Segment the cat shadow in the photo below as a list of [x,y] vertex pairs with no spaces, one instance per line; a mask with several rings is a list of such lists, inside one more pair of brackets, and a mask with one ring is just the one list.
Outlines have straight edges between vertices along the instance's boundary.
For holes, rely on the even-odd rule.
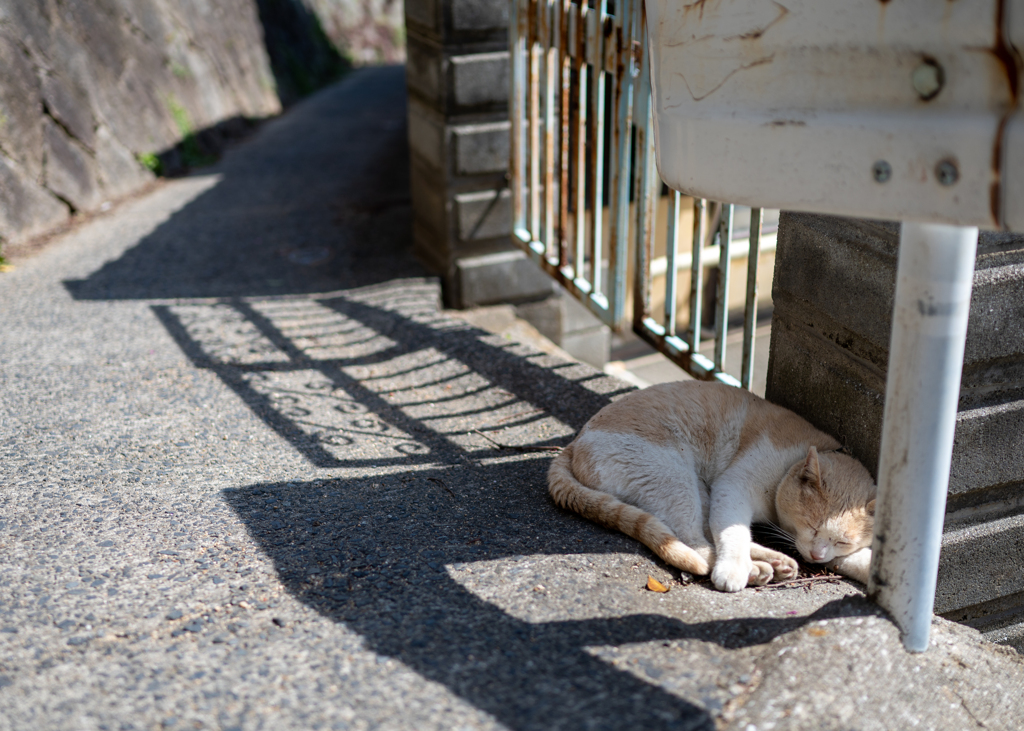
[[[704,709],[659,687],[613,667],[588,652],[586,648],[655,641],[698,640],[734,649],[762,644],[818,619],[878,612],[862,598],[830,602],[808,617],[730,619],[693,623],[658,614],[575,620],[529,622],[476,595],[454,577],[482,562],[519,556],[644,552],[637,544],[558,511],[535,486],[542,485],[547,460],[527,460],[513,464],[426,470],[389,476],[296,483],[266,483],[225,491],[225,498],[274,565],[288,592],[324,616],[361,634],[369,650],[399,661],[428,679],[440,683],[511,729],[712,729],[715,722]],[[515,590],[509,589],[506,599],[513,603]]]

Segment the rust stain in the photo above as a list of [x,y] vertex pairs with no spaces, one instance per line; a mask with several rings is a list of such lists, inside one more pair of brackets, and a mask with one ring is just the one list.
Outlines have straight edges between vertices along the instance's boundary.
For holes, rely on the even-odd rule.
[[767,31],[785,18],[790,13],[789,9],[777,2],[773,2],[779,11],[779,15],[767,25],[765,27],[742,34],[738,36],[724,38],[725,41],[734,40],[756,40],[762,37]]
[[1006,126],[1011,116],[1017,109],[1020,97],[1020,75],[1022,62],[1020,53],[1005,37],[1004,28],[1006,13],[1006,0],[999,0],[996,10],[995,33],[995,43],[990,52],[999,62],[1006,76],[1012,103],[1000,120],[993,149],[993,155],[991,163],[993,181],[990,186],[990,210],[994,223],[1001,227],[1002,152]]
[[683,81],[691,95],[694,101],[700,101],[708,97],[720,88],[733,76],[738,72],[773,62],[774,58],[774,54],[754,60],[754,61],[743,65],[730,72],[720,83],[706,93],[699,96],[694,94],[690,86],[682,72],[675,72]]
[[1006,40],[1004,30],[1006,7],[1006,0],[999,0],[996,14],[995,43],[991,51],[1003,68],[1006,75],[1013,106],[1017,105],[1019,98],[1019,91],[1021,63],[1021,58],[1017,49]]
[[683,11],[684,15],[696,10],[698,11],[698,17],[702,20],[705,7],[707,4],[708,0],[699,0],[689,5],[683,6]]

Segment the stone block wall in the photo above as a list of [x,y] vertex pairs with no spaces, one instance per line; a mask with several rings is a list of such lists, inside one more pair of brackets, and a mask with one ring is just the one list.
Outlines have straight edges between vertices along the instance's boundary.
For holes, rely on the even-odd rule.
[[280,107],[263,44],[261,27],[252,0],[226,0],[216,3],[142,1],[60,3],[52,0],[0,3],[0,135],[0,239],[13,242],[41,232],[59,223],[73,211],[93,209],[105,200],[135,190],[153,176],[136,156],[173,147],[182,139],[184,126],[199,130],[236,116],[261,117],[276,113]]
[[[992,638],[1024,648],[1024,514],[1024,236],[983,232],[979,241],[955,439],[935,612],[978,627]],[[784,213],[780,224],[773,291],[774,311],[766,397],[799,413],[820,428],[836,436],[877,476],[889,343],[898,250],[899,225],[806,214]]]
[[68,2],[57,0],[0,0],[0,244],[20,241],[54,228],[76,211],[92,210],[108,200],[136,191],[154,177],[150,168],[159,163],[167,174],[209,161],[225,140],[247,130],[250,120],[275,115],[286,104],[334,79],[350,62],[399,61],[405,56],[401,0],[99,0]]
[[507,182],[510,130],[508,111],[510,72],[508,45],[509,0],[406,0],[408,116],[415,251],[420,260],[443,278],[446,306],[460,308],[507,302],[519,304],[519,314],[572,354],[600,367],[607,359],[609,332],[598,321],[575,303],[562,302],[558,287],[510,242],[511,200]]
[[402,0],[302,0],[314,14],[326,35],[341,55],[354,65],[403,62],[405,58],[405,26]]

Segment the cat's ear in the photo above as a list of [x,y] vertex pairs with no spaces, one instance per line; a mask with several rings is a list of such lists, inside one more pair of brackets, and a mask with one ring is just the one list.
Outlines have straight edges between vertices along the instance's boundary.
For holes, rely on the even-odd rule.
[[808,451],[806,459],[799,473],[799,479],[803,482],[813,487],[820,488],[821,483],[820,468],[817,451],[815,447],[811,446]]
[[875,514],[876,500],[872,498],[866,505],[866,511],[869,515],[874,516]]

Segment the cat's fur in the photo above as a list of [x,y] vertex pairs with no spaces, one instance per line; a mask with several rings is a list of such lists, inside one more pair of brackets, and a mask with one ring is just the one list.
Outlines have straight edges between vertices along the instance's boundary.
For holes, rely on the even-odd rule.
[[667,563],[696,575],[711,575],[714,585],[723,592],[795,577],[799,566],[792,558],[751,541],[751,523],[771,523],[788,533],[803,559],[824,564],[861,582],[867,582],[873,523],[875,486],[867,470],[854,458],[837,452],[841,444],[794,413],[735,387],[715,383],[687,381],[657,385],[628,395],[600,410],[553,462],[548,473],[550,493],[559,505],[640,540]]

